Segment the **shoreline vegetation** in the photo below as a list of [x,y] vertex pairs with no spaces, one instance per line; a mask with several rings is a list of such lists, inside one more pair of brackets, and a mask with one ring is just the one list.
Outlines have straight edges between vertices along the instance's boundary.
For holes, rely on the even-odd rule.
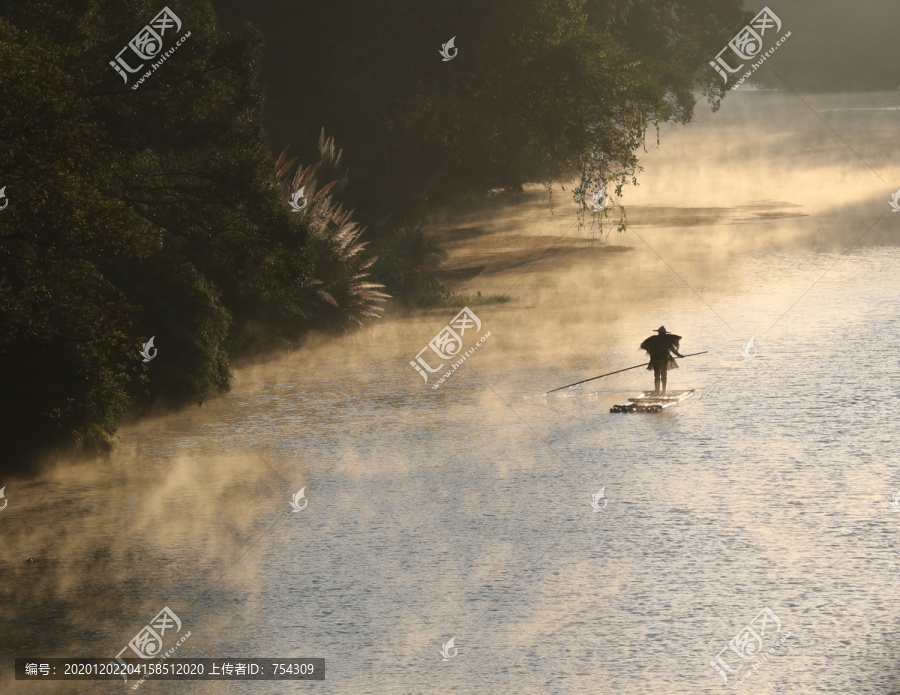
[[[591,216],[587,202],[601,185],[617,197],[623,186],[636,184],[646,133],[667,121],[689,123],[699,92],[715,109],[726,92],[705,63],[748,17],[739,0],[725,0],[720,23],[698,22],[691,5],[669,0],[670,14],[640,0],[611,12],[608,1],[589,0],[582,6],[527,0],[513,17],[491,14],[470,38],[455,61],[444,64],[419,34],[402,37],[405,51],[441,65],[385,111],[384,97],[412,79],[382,48],[397,27],[371,2],[352,13],[326,5],[317,19],[332,28],[293,45],[293,66],[319,66],[294,81],[275,78],[285,66],[262,67],[266,45],[258,28],[223,31],[210,1],[170,6],[190,39],[137,91],[108,63],[149,19],[144,2],[99,0],[90,6],[40,3],[14,4],[0,20],[1,101],[12,106],[0,115],[7,206],[0,213],[0,414],[9,434],[0,458],[0,473],[29,472],[48,454],[109,452],[119,423],[160,410],[200,404],[230,389],[233,365],[300,344],[312,331],[340,335],[390,311],[445,312],[463,302],[473,306],[513,303],[516,297],[501,292],[478,294],[465,284],[480,273],[522,268],[533,261],[494,251],[482,259],[454,258],[454,268],[441,266],[455,237],[435,234],[426,218],[436,209],[464,209],[499,192],[517,193],[533,182],[578,181],[571,194],[583,220]],[[464,2],[459,12],[481,14],[480,2]],[[292,159],[275,142],[298,143]],[[434,12],[442,12],[438,0],[425,0]],[[156,354],[142,355],[152,337]]]
[[464,307],[472,308],[505,304],[518,302],[519,298],[512,295],[499,293],[482,295],[479,291],[478,295],[464,294],[453,294],[439,305],[415,310],[414,314],[423,315],[443,315],[449,312],[457,312]]

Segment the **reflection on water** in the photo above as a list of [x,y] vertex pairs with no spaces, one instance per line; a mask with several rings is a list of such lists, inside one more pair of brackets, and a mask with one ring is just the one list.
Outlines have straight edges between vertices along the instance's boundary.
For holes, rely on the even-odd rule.
[[[14,656],[113,656],[166,605],[192,634],[177,656],[325,657],[328,671],[321,693],[517,692],[712,693],[724,688],[709,662],[767,606],[791,637],[741,685],[742,692],[891,693],[894,634],[898,633],[896,534],[900,518],[889,502],[900,484],[892,408],[897,383],[895,285],[900,270],[899,215],[891,217],[883,185],[844,143],[803,122],[795,132],[777,118],[754,130],[741,106],[665,135],[663,149],[647,154],[645,184],[634,192],[638,226],[612,240],[629,251],[586,245],[576,254],[543,253],[573,220],[558,209],[542,230],[514,223],[513,201],[448,223],[492,232],[459,240],[453,258],[495,256],[484,274],[466,282],[470,290],[509,291],[520,301],[476,310],[492,339],[435,392],[408,364],[455,312],[378,324],[358,334],[238,370],[233,393],[203,407],[125,427],[110,461],[65,464],[31,481],[9,481],[0,518],[3,636],[0,646],[0,691],[14,693],[114,692],[122,683],[58,683],[35,687],[11,679]],[[546,397],[550,388],[642,361],[636,345],[662,323],[683,336],[682,352],[711,351],[670,374],[669,389],[697,388],[697,397],[659,415],[610,415],[609,406],[652,384],[652,374],[636,370]],[[152,683],[140,688],[165,693],[304,692],[308,684]],[[682,209],[682,225],[665,227],[653,201]],[[304,486],[308,507],[292,513],[291,498]],[[458,655],[444,662],[439,650],[453,636]],[[752,336],[759,353],[747,361],[740,350]],[[595,513],[590,500],[603,487],[607,506]],[[782,200],[762,216],[752,200]],[[685,152],[694,152],[698,166],[684,172]],[[878,135],[882,116],[874,114],[869,126]],[[766,113],[779,103],[762,94]],[[815,172],[830,172],[810,191]],[[736,147],[747,156],[724,162]]]

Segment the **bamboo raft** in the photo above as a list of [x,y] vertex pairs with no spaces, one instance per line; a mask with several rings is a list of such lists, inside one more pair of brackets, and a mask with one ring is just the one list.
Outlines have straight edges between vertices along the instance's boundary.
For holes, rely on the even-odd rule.
[[624,405],[615,405],[610,409],[610,413],[657,413],[667,408],[674,406],[688,398],[694,394],[694,389],[682,391],[670,391],[664,396],[653,395],[653,391],[643,391],[641,395],[636,397],[628,398],[628,403]]

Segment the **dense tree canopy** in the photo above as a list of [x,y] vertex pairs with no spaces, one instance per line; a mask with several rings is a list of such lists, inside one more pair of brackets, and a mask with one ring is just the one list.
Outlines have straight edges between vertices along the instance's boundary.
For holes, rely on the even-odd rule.
[[[251,8],[233,0],[216,0],[227,16],[252,16],[270,36],[265,72],[273,104],[268,121],[278,137],[296,142],[300,133],[325,125],[353,160],[348,192],[373,234],[392,234],[395,226],[435,206],[496,189],[518,190],[523,184],[581,177],[588,192],[604,181],[629,179],[647,129],[666,119],[690,120],[698,90],[717,103],[723,83],[708,64],[748,18],[740,0],[519,0],[404,1],[307,3],[263,2]],[[443,61],[438,49],[454,35],[458,54],[450,61]]]
[[[90,449],[104,448],[119,419],[131,408],[162,402],[197,402],[229,386],[229,355],[295,339],[311,326],[325,327],[370,314],[380,294],[366,278],[364,247],[353,241],[352,223],[327,194],[317,196],[303,216],[291,213],[287,192],[277,185],[272,157],[261,125],[263,100],[257,77],[259,37],[250,31],[234,36],[219,31],[209,4],[171,6],[190,35],[136,91],[110,67],[109,62],[159,10],[148,3],[84,1],[71,3],[37,2],[18,5],[0,18],[0,60],[5,67],[0,87],[0,166],[9,203],[0,216],[0,417],[10,432],[2,463],[12,466],[37,445],[76,444]],[[139,351],[152,335],[159,358],[143,363]]]

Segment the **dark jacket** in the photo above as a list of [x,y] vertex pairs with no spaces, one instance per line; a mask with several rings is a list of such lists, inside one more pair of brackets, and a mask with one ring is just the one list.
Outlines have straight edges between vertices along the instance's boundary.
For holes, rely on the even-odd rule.
[[640,344],[640,348],[646,351],[650,358],[650,362],[647,368],[648,371],[654,369],[654,363],[663,362],[668,369],[678,368],[677,364],[670,354],[671,351],[677,354],[681,336],[669,333],[652,335]]

